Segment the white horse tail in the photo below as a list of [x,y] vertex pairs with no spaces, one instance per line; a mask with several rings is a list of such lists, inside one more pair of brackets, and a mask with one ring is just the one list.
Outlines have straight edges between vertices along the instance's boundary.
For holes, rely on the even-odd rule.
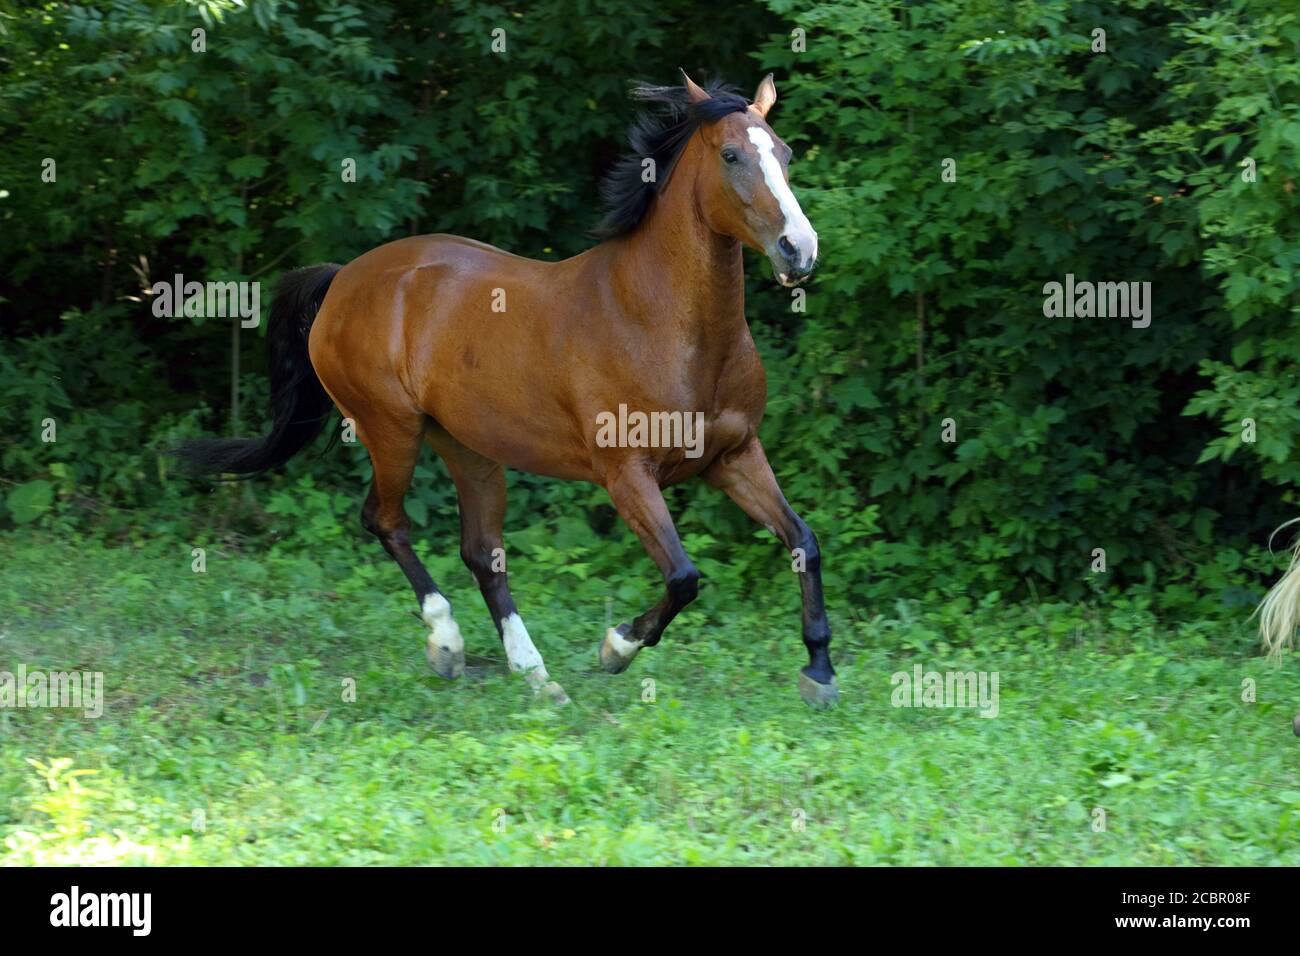
[[[1292,559],[1288,570],[1266,595],[1256,612],[1260,618],[1260,631],[1263,644],[1270,658],[1279,658],[1283,648],[1293,648],[1295,631],[1300,622],[1300,539],[1292,549]],[[1278,531],[1300,520],[1298,518],[1279,527]]]

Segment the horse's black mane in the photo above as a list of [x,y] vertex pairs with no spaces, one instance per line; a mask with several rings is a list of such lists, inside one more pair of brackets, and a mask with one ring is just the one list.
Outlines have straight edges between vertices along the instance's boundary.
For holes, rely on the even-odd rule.
[[[698,126],[716,121],[727,115],[747,109],[749,103],[730,86],[713,81],[703,86],[712,98],[697,104],[692,103],[684,86],[637,86],[631,92],[632,99],[661,107],[661,109],[640,113],[628,133],[632,152],[621,159],[602,182],[600,193],[607,210],[603,219],[592,233],[598,239],[608,239],[631,232],[641,222],[658,190],[659,182],[665,177],[678,154]],[[642,162],[646,157],[654,160],[655,181],[644,183]]]

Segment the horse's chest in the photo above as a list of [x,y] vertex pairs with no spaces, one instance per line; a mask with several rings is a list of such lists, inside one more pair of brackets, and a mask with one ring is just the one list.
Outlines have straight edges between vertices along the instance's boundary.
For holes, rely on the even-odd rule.
[[[719,456],[742,445],[754,435],[762,418],[766,399],[766,382],[762,367],[754,353],[741,362],[730,363],[723,374],[712,376],[712,388],[696,390],[695,407],[688,412],[695,425],[689,446],[671,448],[661,461],[662,471],[667,483],[684,480],[700,473]],[[708,380],[702,374],[699,383]]]
[[717,426],[725,430],[729,421],[737,418],[745,420],[748,426],[755,428],[762,417],[767,398],[766,377],[760,360],[751,340],[746,337],[729,359],[723,363],[716,380],[712,395],[710,415],[718,420]]

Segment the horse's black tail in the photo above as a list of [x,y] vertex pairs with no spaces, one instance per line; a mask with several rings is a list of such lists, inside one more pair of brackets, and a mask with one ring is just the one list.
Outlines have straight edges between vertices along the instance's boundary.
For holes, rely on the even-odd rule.
[[172,452],[183,461],[183,469],[193,474],[231,474],[250,478],[282,465],[318,437],[332,404],[313,369],[308,351],[308,333],[340,264],[322,264],[285,273],[275,287],[267,328],[269,360],[271,431],[261,438],[199,439],[183,441]]

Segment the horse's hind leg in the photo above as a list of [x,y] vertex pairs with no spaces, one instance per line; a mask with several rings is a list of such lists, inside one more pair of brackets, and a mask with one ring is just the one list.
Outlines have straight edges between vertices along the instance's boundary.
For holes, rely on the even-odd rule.
[[474,576],[503,643],[511,671],[523,675],[535,693],[548,697],[557,703],[567,703],[568,699],[560,685],[550,679],[542,657],[534,645],[517,610],[508,586],[502,532],[506,506],[506,482],[502,465],[471,451],[434,422],[426,426],[426,440],[446,464],[457,489],[461,524],[461,552],[463,560]]
[[605,477],[604,483],[618,512],[628,526],[635,532],[663,575],[666,592],[660,602],[632,622],[608,629],[599,649],[600,664],[610,674],[624,671],[641,648],[657,644],[664,630],[680,610],[696,597],[700,575],[684,550],[657,482],[648,469],[640,463],[629,463]]
[[371,412],[365,419],[356,418],[358,436],[370,453],[374,476],[362,514],[363,525],[373,533],[402,569],[415,592],[423,620],[431,628],[426,647],[427,661],[438,675],[449,679],[458,677],[464,672],[464,643],[447,599],[441,593],[412,548],[409,537],[410,521],[403,504],[422,445],[423,415],[406,415],[381,418]]

